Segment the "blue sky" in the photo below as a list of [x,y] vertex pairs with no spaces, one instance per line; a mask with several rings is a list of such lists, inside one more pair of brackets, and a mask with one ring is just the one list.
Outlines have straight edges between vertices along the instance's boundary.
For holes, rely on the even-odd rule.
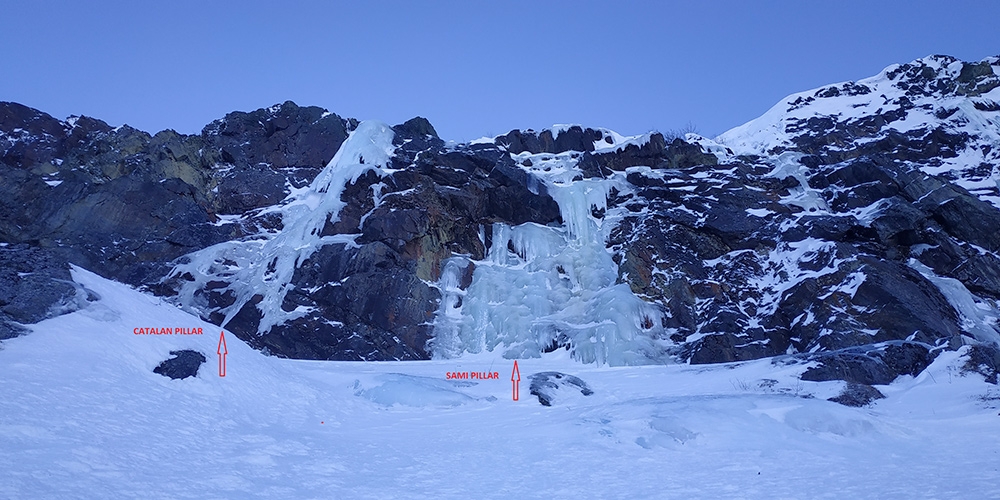
[[559,122],[608,127],[624,134],[695,127],[702,134],[715,135],[760,115],[785,95],[827,84],[871,76],[890,64],[941,52],[971,61],[1000,53],[1000,1],[744,1],[630,2],[594,1],[484,2],[474,1],[240,2],[30,1],[0,0],[4,21],[0,39],[0,99],[33,106],[60,118],[79,113],[153,132],[169,127],[190,134],[231,110],[251,110],[287,100],[324,107],[343,116],[398,123],[418,114],[429,118],[444,139],[463,140],[504,133],[513,128],[542,128]]

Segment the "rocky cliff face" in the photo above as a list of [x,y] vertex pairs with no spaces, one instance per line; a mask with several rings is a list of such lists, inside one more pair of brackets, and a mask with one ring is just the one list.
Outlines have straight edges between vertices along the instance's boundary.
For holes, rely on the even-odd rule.
[[192,137],[166,131],[154,135],[80,116],[62,121],[18,104],[0,103],[0,237],[13,260],[0,263],[21,279],[20,260],[31,251],[45,256],[47,274],[30,275],[40,293],[35,313],[23,314],[16,298],[1,297],[7,333],[84,300],[64,275],[67,262],[155,292],[231,330],[256,348],[286,357],[360,360],[415,359],[489,350],[520,358],[565,347],[581,361],[617,364],[678,361],[710,363],[773,357],[780,362],[817,361],[807,376],[872,384],[921,371],[938,350],[971,342],[997,343],[1000,286],[1000,59],[970,63],[938,56],[888,68],[876,77],[792,95],[758,119],[712,140],[694,135],[622,137],[608,130],[579,127],[516,132],[467,144],[444,143],[426,120],[417,118],[395,127],[340,118],[323,110],[288,103],[249,113],[231,113]]

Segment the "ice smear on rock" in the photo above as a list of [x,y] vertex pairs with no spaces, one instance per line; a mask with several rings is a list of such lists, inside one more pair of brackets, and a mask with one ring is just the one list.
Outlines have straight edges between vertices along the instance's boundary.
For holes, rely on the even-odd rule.
[[219,309],[225,315],[222,325],[226,325],[241,309],[258,294],[261,298],[256,306],[262,313],[257,333],[265,333],[272,327],[305,315],[309,311],[302,306],[291,311],[284,311],[281,306],[286,294],[294,286],[290,282],[296,268],[324,245],[335,243],[352,244],[356,235],[321,236],[326,221],[336,222],[345,203],[340,197],[347,184],[353,182],[370,170],[381,176],[389,175],[388,165],[394,150],[392,143],[394,133],[388,125],[375,121],[365,121],[353,131],[330,162],[307,187],[293,190],[282,204],[264,210],[280,213],[284,228],[276,233],[265,233],[240,241],[224,242],[187,255],[173,269],[171,277],[190,275],[194,280],[184,281],[178,295],[179,303],[190,311],[196,312],[208,305],[202,293],[209,281],[223,281],[227,286],[218,293],[229,291],[236,297],[233,305]]
[[909,259],[908,265],[919,272],[930,281],[936,285],[961,318],[961,325],[966,332],[971,333],[978,341],[1000,345],[1000,311],[992,301],[979,299],[970,292],[963,283],[956,279],[937,275],[932,269],[915,259]]
[[782,204],[794,205],[800,207],[807,212],[814,213],[818,211],[826,213],[830,212],[829,206],[822,196],[820,190],[814,189],[809,186],[807,175],[809,169],[799,161],[806,155],[796,152],[786,152],[774,158],[775,168],[765,176],[780,179],[792,177],[798,181],[798,185],[789,189],[790,196],[786,200],[782,200]]
[[[527,223],[512,227],[498,222],[487,228],[490,243],[484,260],[472,262],[465,256],[454,257],[445,263],[439,285],[443,296],[436,320],[432,349],[436,357],[453,357],[465,352],[477,353],[501,348],[505,358],[539,357],[542,352],[564,346],[570,348],[573,357],[581,362],[615,365],[643,364],[663,360],[664,350],[657,338],[661,331],[661,310],[635,296],[627,284],[618,282],[618,267],[604,245],[616,214],[608,212],[601,221],[593,215],[607,211],[607,197],[612,188],[622,191],[630,190],[623,174],[617,173],[606,179],[582,179],[574,152],[561,154],[513,155],[516,161],[533,165],[525,168],[532,177],[541,181],[559,206],[564,225],[559,227]],[[471,284],[464,290],[459,288],[460,277],[470,264],[475,266]]]

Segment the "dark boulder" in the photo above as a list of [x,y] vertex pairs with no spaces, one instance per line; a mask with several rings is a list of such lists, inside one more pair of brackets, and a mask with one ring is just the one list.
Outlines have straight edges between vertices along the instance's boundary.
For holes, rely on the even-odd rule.
[[828,400],[834,402],[851,407],[865,407],[880,399],[886,398],[878,389],[870,385],[854,383],[847,383],[841,394]]
[[172,357],[161,362],[153,371],[156,373],[172,379],[182,379],[196,376],[201,365],[206,362],[206,358],[202,353],[191,350],[178,350],[169,352]]
[[552,152],[558,153],[568,151],[588,152],[595,149],[594,143],[603,138],[603,133],[589,128],[584,129],[576,124],[564,130],[561,130],[555,138]]
[[871,226],[878,236],[879,241],[890,245],[897,242],[921,229],[923,222],[928,215],[914,207],[912,203],[900,197],[894,197],[885,200],[878,213],[871,222]]
[[592,395],[593,391],[584,381],[577,377],[559,372],[540,372],[529,376],[530,382],[529,390],[531,395],[535,395],[543,406],[551,406],[563,391],[567,391],[573,393],[578,392],[584,396]]
[[996,385],[998,384],[998,375],[1000,375],[1000,346],[988,344],[973,344],[969,349],[966,362],[963,366],[963,371],[978,373],[985,377],[986,382]]
[[640,145],[634,144],[629,144],[612,152],[593,155],[600,166],[615,171],[624,171],[627,167],[638,166],[652,166],[657,165],[667,158],[667,144],[663,135],[659,133],[650,134],[649,140]]
[[949,274],[963,283],[972,292],[995,299],[1000,299],[1000,259],[994,254],[982,253],[974,251],[964,260],[952,268]]

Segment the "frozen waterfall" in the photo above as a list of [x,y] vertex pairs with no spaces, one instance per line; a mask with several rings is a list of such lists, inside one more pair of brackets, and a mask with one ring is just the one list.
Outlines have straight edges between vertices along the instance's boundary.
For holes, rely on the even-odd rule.
[[[660,309],[635,296],[627,284],[618,283],[618,268],[605,244],[614,214],[608,211],[603,221],[592,216],[592,210],[605,211],[609,192],[613,186],[622,192],[629,188],[621,173],[606,179],[582,179],[573,154],[515,155],[519,164],[530,157],[528,173],[542,182],[559,206],[564,225],[558,227],[527,223],[515,227],[497,222],[481,233],[489,231],[491,243],[482,262],[462,256],[453,257],[444,264],[440,284],[442,299],[435,323],[435,334],[430,346],[436,357],[454,357],[462,353],[501,350],[506,358],[539,357],[542,352],[560,345],[568,345],[574,358],[582,362],[615,365],[644,364],[662,359],[663,347],[658,339],[662,332]],[[463,291],[459,286],[459,278],[469,265],[474,266],[471,284]]]

